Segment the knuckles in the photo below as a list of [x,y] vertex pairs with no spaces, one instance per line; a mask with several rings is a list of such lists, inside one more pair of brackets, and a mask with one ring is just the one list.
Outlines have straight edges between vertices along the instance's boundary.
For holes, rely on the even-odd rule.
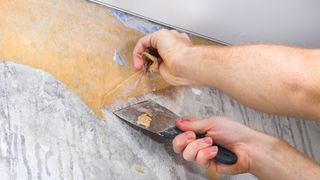
[[194,161],[196,157],[197,151],[199,148],[200,145],[201,147],[201,140],[198,139],[198,140],[192,142],[188,144],[184,151],[183,152],[183,158],[188,161]]
[[176,154],[177,153],[181,153],[183,149],[184,149],[187,144],[186,139],[180,136],[181,137],[178,137],[174,138],[173,143],[173,148]]
[[183,158],[188,161],[194,161],[194,158],[193,160],[192,155],[191,157],[188,151],[184,151],[183,154]]

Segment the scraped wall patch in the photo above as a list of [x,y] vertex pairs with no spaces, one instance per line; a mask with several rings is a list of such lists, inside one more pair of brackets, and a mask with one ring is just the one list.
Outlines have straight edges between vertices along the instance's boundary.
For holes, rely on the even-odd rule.
[[126,66],[124,67],[128,68],[128,66],[124,57],[122,57],[118,50],[115,50],[114,57],[113,56],[114,61],[115,61],[122,66]]
[[120,11],[114,10],[112,11],[112,15],[116,17],[119,20],[126,26],[133,29],[137,30],[144,34],[147,34],[152,33],[164,28],[163,26],[159,25],[149,21],[136,18],[135,18],[130,15]]

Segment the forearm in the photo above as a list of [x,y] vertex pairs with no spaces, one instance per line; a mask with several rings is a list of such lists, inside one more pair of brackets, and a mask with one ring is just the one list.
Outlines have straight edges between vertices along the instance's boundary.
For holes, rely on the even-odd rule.
[[320,107],[320,78],[320,56],[316,51],[277,46],[254,45],[250,46],[220,47],[193,47],[189,56],[193,59],[189,65],[197,68],[187,75],[191,78],[197,78],[196,82],[200,85],[207,85],[218,89],[233,97],[242,103],[258,110],[270,113],[313,119],[320,119],[320,114],[318,110]]
[[309,179],[307,180],[318,179],[320,176],[320,167],[313,161],[302,154],[291,146],[285,142],[279,139],[261,133],[259,136],[264,136],[260,138],[260,139],[263,144],[255,145],[254,149],[250,155],[252,159],[250,169],[250,173],[255,175],[260,179],[283,179],[298,180]]

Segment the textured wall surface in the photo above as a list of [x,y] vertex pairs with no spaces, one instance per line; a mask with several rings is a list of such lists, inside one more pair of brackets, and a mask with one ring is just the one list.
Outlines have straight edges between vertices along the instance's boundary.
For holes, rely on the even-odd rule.
[[[181,158],[173,155],[170,145],[166,142],[158,142],[142,134],[114,117],[107,112],[104,114],[111,119],[107,121],[102,121],[95,116],[76,95],[67,90],[64,85],[57,81],[50,75],[42,71],[9,62],[0,62],[0,179],[121,179],[206,179],[206,172],[188,163],[183,162]],[[143,173],[138,171],[142,169]]]
[[[22,65],[3,61],[0,65],[0,179],[166,179],[206,179],[206,172],[198,167],[187,162],[172,153],[171,144],[144,134],[132,128],[111,115],[109,110],[121,107],[121,101],[109,109],[105,109],[104,114],[111,120],[107,121],[100,121],[89,108],[73,93],[66,89],[64,85],[45,72]],[[157,94],[148,94],[143,97],[132,99],[129,103],[146,99],[153,99],[182,116],[207,117],[215,115],[225,115],[247,125],[282,137],[301,151],[320,162],[320,146],[318,142],[320,135],[320,124],[318,123],[268,115],[256,112],[240,105],[233,100],[219,92],[211,89],[194,87],[195,88],[172,88]],[[230,177],[222,175],[222,179],[254,179],[254,177],[248,174]],[[143,168],[143,173],[138,171]]]
[[[132,128],[109,113],[125,104],[119,101],[102,111],[108,121],[101,121],[78,95],[76,91],[59,81],[59,77],[39,69],[6,61],[0,61],[0,179],[124,179],[191,179],[207,179],[206,171],[191,163],[185,161],[179,156],[175,155],[172,151],[170,142],[161,140]],[[282,137],[307,155],[320,162],[320,127],[319,123],[269,115],[257,112],[243,106],[218,91],[203,87],[178,87],[132,99],[128,103],[132,103],[146,99],[153,99],[181,116],[206,117],[217,115],[225,115],[248,126]],[[28,41],[9,41],[2,31],[10,34],[21,31],[26,36],[19,36],[15,33],[12,37],[25,37],[25,40],[38,39],[43,31],[33,34],[26,31],[22,31],[21,27],[33,27],[32,20],[38,20],[28,16],[20,15],[16,16],[13,10],[11,16],[0,11],[0,17],[10,17],[14,20],[19,20],[19,17],[25,18],[29,21],[8,21],[13,25],[4,27],[5,21],[0,22],[0,43],[3,57],[0,58],[20,62],[25,58],[38,57],[39,61],[47,61],[46,56],[41,57],[41,48],[30,48],[31,44],[20,43]],[[87,5],[82,1],[71,0],[73,1],[32,1],[56,7],[55,11],[62,7],[64,12],[75,10],[79,7],[85,10],[82,15],[103,16],[108,15],[114,17],[111,24],[125,25],[124,31],[136,30],[146,34],[158,30],[161,26],[114,11],[103,9],[99,6]],[[125,62],[130,66],[131,61],[124,61],[123,58],[128,60],[129,51],[123,54],[121,50],[108,52],[109,61],[116,64]],[[59,55],[68,57],[74,52],[58,43],[54,45],[62,51],[55,52]],[[222,179],[256,179],[251,175],[245,174],[236,176],[222,176]],[[15,13],[39,12],[22,4],[18,4],[21,8]],[[106,45],[100,45],[92,49],[105,52]],[[15,26],[18,22],[25,23],[30,22],[29,26]],[[16,46],[21,46],[19,53],[15,47],[8,50],[7,47]],[[100,41],[95,39],[88,41],[85,45]],[[62,3],[72,3],[67,6],[58,6]],[[4,31],[10,27],[16,27],[11,29],[16,31]],[[79,32],[74,34],[79,35],[84,31],[78,28]],[[10,6],[1,6],[5,11]],[[29,28],[30,32],[36,31],[38,29]],[[98,18],[89,16],[87,18],[92,20]],[[64,41],[68,38],[59,37]],[[10,1],[0,1],[1,4]],[[64,13],[70,16],[74,13]],[[131,46],[136,41],[131,40]],[[26,59],[25,64],[31,64]],[[38,68],[45,69],[40,64]],[[61,16],[53,19],[60,20]],[[84,50],[91,50],[85,46]],[[102,25],[108,21],[99,20],[103,21]],[[74,24],[79,25],[75,20]]]

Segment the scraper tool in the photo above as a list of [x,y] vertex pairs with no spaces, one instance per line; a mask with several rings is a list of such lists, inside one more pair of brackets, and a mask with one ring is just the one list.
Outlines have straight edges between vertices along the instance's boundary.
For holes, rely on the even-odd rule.
[[[146,100],[138,103],[113,112],[119,118],[128,122],[133,125],[141,128],[156,134],[164,138],[172,139],[179,134],[183,132],[175,126],[175,121],[180,118],[171,111],[155,102],[151,100]],[[212,144],[218,147],[218,153],[214,159],[216,161],[225,164],[230,165],[235,164],[237,160],[237,156],[232,152],[225,148],[215,144]],[[138,121],[143,117],[148,117],[146,121],[150,120],[149,124],[145,124]],[[203,134],[197,134],[197,138],[202,138],[206,136]]]

